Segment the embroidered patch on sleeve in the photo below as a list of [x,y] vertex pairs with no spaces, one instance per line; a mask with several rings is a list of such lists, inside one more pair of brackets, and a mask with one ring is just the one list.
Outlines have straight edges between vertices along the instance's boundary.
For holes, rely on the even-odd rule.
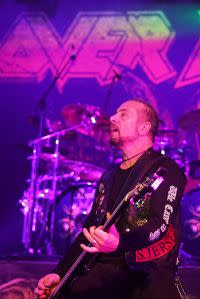
[[171,251],[175,244],[175,232],[172,226],[171,224],[164,238],[157,242],[149,246],[136,251],[136,262],[145,262],[157,259],[165,255]]

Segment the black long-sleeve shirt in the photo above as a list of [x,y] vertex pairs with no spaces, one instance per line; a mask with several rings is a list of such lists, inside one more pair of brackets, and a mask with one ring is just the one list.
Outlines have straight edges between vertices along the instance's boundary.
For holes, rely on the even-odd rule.
[[[170,260],[175,260],[179,241],[181,199],[184,191],[185,181],[185,177],[177,164],[172,160],[167,157],[159,161],[159,166],[163,167],[166,171],[164,176],[164,180],[157,190],[153,191],[148,202],[148,212],[142,220],[130,228],[127,224],[127,213],[123,214],[117,226],[120,237],[119,245],[116,252],[107,254],[99,254],[105,257],[120,255],[132,251],[131,260],[135,263],[147,262],[155,259],[159,260],[160,257],[171,254]],[[130,169],[124,171],[117,167],[103,174],[100,180],[99,185],[93,205],[92,209],[85,223],[85,227],[89,227],[96,224],[96,212],[99,206],[99,201],[101,201],[101,206],[109,212],[115,203],[117,194],[122,189],[127,177],[131,175],[134,181],[138,174],[139,170],[144,168],[148,161],[160,155],[160,154],[152,150],[147,153],[143,154],[134,166]],[[80,247],[80,243],[88,243],[82,232],[76,239],[73,245],[60,262],[54,271],[62,277],[67,271],[82,251]],[[121,195],[122,198],[132,187],[131,181]],[[147,173],[152,174],[153,168]],[[169,262],[168,258],[165,262]]]

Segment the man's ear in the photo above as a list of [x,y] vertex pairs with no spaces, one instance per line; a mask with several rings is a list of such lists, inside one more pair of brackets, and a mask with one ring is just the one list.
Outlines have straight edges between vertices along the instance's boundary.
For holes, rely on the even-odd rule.
[[140,125],[139,130],[139,135],[144,136],[144,135],[148,135],[148,134],[150,131],[151,127],[151,123],[149,122],[144,122],[144,123]]

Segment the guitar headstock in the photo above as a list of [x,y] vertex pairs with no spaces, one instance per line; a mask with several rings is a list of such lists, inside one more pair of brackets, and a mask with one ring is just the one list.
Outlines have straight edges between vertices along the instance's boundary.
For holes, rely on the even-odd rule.
[[164,174],[167,172],[165,168],[160,167],[158,170],[151,175],[150,176],[146,176],[142,181],[138,182],[136,186],[132,190],[127,193],[125,197],[125,201],[129,201],[132,197],[136,197],[137,196],[144,190],[148,188],[155,190],[157,189],[164,180]]

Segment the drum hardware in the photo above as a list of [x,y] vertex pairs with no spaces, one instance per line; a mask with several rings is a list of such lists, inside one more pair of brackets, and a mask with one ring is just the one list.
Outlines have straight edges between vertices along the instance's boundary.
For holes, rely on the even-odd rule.
[[192,257],[200,259],[200,183],[198,189],[197,187],[192,190],[184,195],[182,202],[182,225],[183,229],[182,244],[182,250],[191,255]]
[[109,132],[110,134],[110,126],[109,117],[102,112],[100,108],[92,105],[76,103],[77,104],[69,104],[63,107],[61,111],[61,115],[64,121],[66,127],[71,126],[77,125],[81,123],[85,123],[85,127],[83,127],[77,128],[77,132],[79,132],[85,135],[93,137],[95,140],[98,139],[101,141],[105,139],[105,134]]
[[[194,140],[194,144],[197,150],[197,160],[189,160],[189,154],[187,159],[186,168],[187,182],[184,196],[182,200],[182,228],[183,234],[182,239],[181,254],[185,260],[191,263],[191,261],[197,258],[199,261],[200,257],[200,144],[199,139],[200,117],[200,109],[195,109],[197,110],[190,111],[181,116],[178,122],[180,127],[189,137],[193,133]],[[186,140],[184,150],[185,156],[187,156],[187,151],[192,148],[189,144],[188,140]]]
[[76,182],[73,182],[67,186],[67,188],[65,187],[56,198],[56,202],[59,203],[59,202],[67,193],[72,192],[75,190],[77,190],[77,188],[92,187],[96,188],[97,184],[97,182],[96,181],[90,182],[92,181],[86,181],[80,180]]
[[[64,128],[62,123],[60,122],[62,121],[54,121],[50,118],[48,117],[44,117],[43,120],[43,133],[46,133],[42,135],[47,135],[47,134],[62,130]],[[41,116],[35,114],[28,117],[28,123],[30,123],[34,129],[39,129],[41,120]]]
[[[199,160],[192,160],[188,159],[188,170],[187,175],[193,179],[199,179],[200,177],[200,138],[199,134],[200,130],[200,109],[198,109],[191,111],[187,112],[180,117],[178,121],[180,127],[187,135],[188,133],[188,138],[192,135],[194,139],[192,141],[192,145],[196,147],[197,153],[197,159]],[[192,150],[192,147],[189,148],[189,144],[188,140],[185,140],[185,152],[190,149]],[[194,153],[194,149],[193,147],[193,151]]]
[[200,180],[200,160],[194,160],[190,162],[189,165],[189,175],[192,179],[196,180]]
[[200,190],[200,178],[195,179],[195,178],[192,177],[189,173],[189,171],[187,177],[187,182],[185,188],[185,194],[190,194],[188,193],[198,190],[196,191]]
[[[195,110],[182,116],[179,122],[180,128],[184,131],[168,130],[169,129],[159,130],[156,137],[155,148],[162,153],[176,161],[176,163],[180,166],[187,176],[187,182],[184,195],[182,201],[182,240],[180,251],[181,260],[184,264],[189,263],[191,264],[194,259],[200,259],[200,149],[198,131],[200,127],[200,110]],[[192,146],[185,136],[184,132],[191,134],[194,133],[195,141],[197,146],[198,160],[190,161],[190,151]]]
[[[77,142],[80,152],[83,148],[87,156],[88,152],[91,156],[91,147],[96,151],[93,153],[102,156],[106,156],[107,164],[112,163],[112,148],[110,144],[110,123],[109,118],[100,108],[93,105],[83,104],[77,103],[75,104],[69,104],[63,107],[61,111],[61,115],[63,119],[64,123],[66,127],[77,125],[84,121],[85,126],[76,129],[77,135]],[[97,157],[95,156],[94,162],[81,157],[75,160],[81,161],[92,164],[98,164]],[[102,167],[103,162],[98,165],[103,168],[105,168],[105,166]],[[67,160],[73,160],[69,156]],[[102,160],[102,158],[99,159]]]
[[[56,195],[57,183],[57,175],[59,156],[59,145],[60,137],[68,131],[77,128],[77,126],[69,128],[43,136],[30,142],[29,145],[33,147],[33,154],[31,157],[32,162],[31,167],[31,175],[29,192],[30,196],[30,210],[29,208],[30,213],[25,214],[24,225],[26,232],[22,235],[26,236],[24,242],[25,248],[30,252],[37,252],[41,249],[35,245],[39,245],[39,240],[36,244],[33,240],[31,240],[33,236],[36,231],[38,210],[40,206],[39,202],[39,198],[37,196],[37,191],[39,188],[39,183],[37,179],[38,171],[38,167],[40,158],[41,148],[41,143],[54,137],[55,137],[55,150],[53,156],[52,170],[52,174],[53,178],[51,182],[51,192],[48,192],[49,203],[48,208],[48,219],[51,220],[47,222],[45,218],[43,223],[47,223],[46,234],[46,253],[52,255],[53,253],[53,249],[52,242],[53,238],[54,216],[54,204],[55,206],[54,200]],[[82,124],[78,125],[82,127]]]
[[[32,155],[27,158],[31,161],[31,177],[27,182],[29,186],[19,201],[24,216],[23,233],[22,241],[26,250],[30,253],[44,253],[50,255],[54,255],[54,246],[53,241],[55,233],[55,211],[59,196],[63,197],[63,190],[68,189],[67,193],[73,194],[71,201],[71,211],[68,202],[68,207],[65,211],[66,217],[61,221],[65,228],[65,233],[68,224],[68,233],[73,235],[77,228],[82,223],[81,219],[85,219],[94,197],[94,185],[104,171],[104,167],[96,165],[98,161],[96,158],[101,155],[106,157],[106,166],[110,164],[111,148],[109,144],[110,132],[108,121],[96,106],[74,104],[74,109],[79,118],[64,119],[68,123],[67,128],[56,131],[51,130],[51,133],[36,139],[29,142],[29,146],[33,149]],[[77,203],[78,198],[84,197],[84,193],[87,195],[86,206],[83,210]],[[86,181],[83,187],[76,184],[81,181]],[[67,105],[67,112],[71,115],[71,108]],[[86,150],[82,151],[85,145],[89,151],[89,157]],[[62,147],[63,142],[66,142],[66,146]],[[71,159],[70,156],[75,156],[75,160]],[[75,209],[80,212],[75,215]],[[73,229],[70,223],[76,226]],[[92,186],[92,193],[89,188]],[[71,148],[69,145],[71,141]],[[103,161],[101,156],[101,163]]]
[[188,151],[188,143],[186,139],[184,139],[179,130],[169,129],[164,128],[166,129],[159,130],[156,136],[155,140],[155,144],[154,148],[159,151],[163,154],[169,157],[174,160],[185,173],[187,175],[188,175],[189,169],[189,162],[187,153]]
[[[100,177],[104,171],[104,168],[101,167],[90,163],[87,163],[82,161],[70,160],[65,157],[61,155],[59,155],[58,162],[57,181],[58,179],[62,180],[66,178],[68,178],[68,173],[70,173],[70,175],[69,176],[74,178],[74,181],[82,180],[89,181],[97,181]],[[42,153],[40,156],[41,160],[48,162],[52,164],[53,163],[54,154],[50,154]],[[48,174],[42,176],[42,180],[51,179],[52,179],[52,175]],[[32,160],[32,157],[28,157],[29,160]],[[113,160],[109,160],[110,164]],[[52,170],[52,165],[50,166]],[[38,179],[40,180],[39,176]]]
[[72,183],[61,192],[56,198],[55,216],[56,220],[55,224],[54,247],[57,253],[61,256],[65,253],[67,246],[72,242],[82,229],[84,223],[91,209],[93,201],[95,196],[97,183],[88,181],[80,181],[82,180]]
[[[85,124],[86,123],[82,122],[77,125],[71,126],[73,127],[68,128],[58,131],[52,133],[41,137],[37,139],[30,141],[29,144],[31,146],[33,146],[39,143],[40,144],[41,142],[52,138],[55,137],[58,139],[59,138],[68,132],[73,131],[77,129],[85,126]],[[59,143],[59,141],[55,141],[55,145],[56,143],[57,142]]]
[[177,131],[176,130],[168,129],[162,129],[157,132],[155,139],[155,143],[154,148],[159,151],[163,154],[166,154],[167,148],[169,148],[173,147],[174,141],[177,135]]
[[91,181],[97,181],[103,173],[104,169],[95,165],[89,164],[90,163],[85,163],[81,161],[79,161],[67,160],[67,159],[62,161],[64,167],[65,167],[69,170],[73,170],[75,174],[77,174],[80,180]]
[[[30,142],[29,145],[33,147],[33,152],[31,157],[28,158],[31,160],[31,175],[30,180],[29,187],[27,191],[19,202],[22,206],[22,210],[24,215],[23,224],[23,232],[22,241],[26,250],[31,253],[37,253],[40,248],[39,240],[36,244],[35,239],[37,238],[36,234],[36,230],[38,219],[38,211],[41,209],[40,204],[41,196],[38,195],[38,191],[40,187],[40,180],[38,180],[38,176],[39,164],[41,152],[41,146],[42,142],[50,139],[55,137],[54,143],[55,147],[52,159],[52,176],[51,185],[44,197],[45,199],[48,196],[49,203],[48,208],[49,213],[48,218],[50,221],[46,230],[46,246],[46,250],[48,254],[53,255],[53,249],[52,244],[54,221],[54,209],[57,186],[57,176],[59,161],[59,146],[60,136],[62,136],[67,132],[83,125],[81,122],[81,124],[50,134],[41,137]],[[47,219],[43,219],[45,224]]]

